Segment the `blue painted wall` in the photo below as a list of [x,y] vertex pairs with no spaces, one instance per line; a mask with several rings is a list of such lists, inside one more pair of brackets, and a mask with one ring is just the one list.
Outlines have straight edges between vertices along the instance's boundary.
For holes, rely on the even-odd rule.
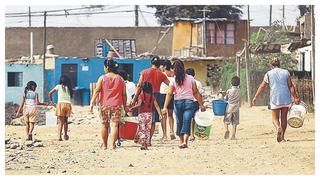
[[[105,58],[88,58],[88,62],[84,62],[82,58],[57,57],[55,61],[54,84],[48,85],[47,93],[58,83],[62,72],[61,68],[62,64],[77,64],[77,84],[76,86],[85,88],[84,91],[84,96],[82,99],[84,105],[89,105],[90,83],[97,81],[100,76],[104,74],[103,66],[104,67],[103,61],[104,63]],[[113,59],[120,64],[133,64],[133,79],[134,83],[137,83],[139,79],[140,73],[143,69],[150,68],[151,64],[149,59],[142,59],[144,60],[136,59]],[[88,66],[88,71],[83,71],[83,66]],[[57,96],[55,92],[54,102],[57,102]],[[48,76],[50,77],[46,78],[48,83],[49,79],[47,78],[52,78],[52,76]]]
[[[5,64],[5,102],[12,102],[18,104],[21,102],[21,96],[23,95],[25,87],[28,81],[34,81],[37,83],[37,87],[36,91],[39,95],[39,101],[42,101],[42,79],[43,75],[42,64],[29,64],[28,66],[24,64]],[[22,76],[23,83],[21,87],[8,87],[8,72],[22,72]]]

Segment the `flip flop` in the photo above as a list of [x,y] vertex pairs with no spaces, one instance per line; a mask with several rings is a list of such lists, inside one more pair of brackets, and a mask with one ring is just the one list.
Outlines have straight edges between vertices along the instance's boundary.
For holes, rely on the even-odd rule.
[[229,137],[230,131],[226,131],[224,135],[224,139],[228,139]]
[[282,138],[281,140],[282,130],[281,128],[278,128],[277,137],[277,142],[281,142]]
[[64,138],[66,141],[69,140],[69,136],[68,135],[64,135]]
[[170,137],[171,141],[172,140],[176,139],[175,135],[173,134],[171,134]]

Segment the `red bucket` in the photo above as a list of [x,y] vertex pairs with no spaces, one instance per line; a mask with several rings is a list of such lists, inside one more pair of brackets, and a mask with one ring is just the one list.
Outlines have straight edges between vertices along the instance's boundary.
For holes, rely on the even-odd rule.
[[120,126],[119,131],[119,135],[121,139],[134,140],[135,137],[137,132],[138,124],[137,117],[125,117],[125,123],[121,125]]

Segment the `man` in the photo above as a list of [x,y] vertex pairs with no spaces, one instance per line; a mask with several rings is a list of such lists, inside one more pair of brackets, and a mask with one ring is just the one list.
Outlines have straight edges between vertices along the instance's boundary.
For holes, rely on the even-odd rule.
[[[149,68],[142,71],[140,77],[139,82],[138,82],[134,98],[132,99],[131,104],[132,105],[136,103],[138,98],[141,91],[141,87],[144,81],[145,82],[150,82],[152,85],[153,91],[153,95],[156,99],[158,104],[159,104],[161,96],[160,95],[160,86],[162,82],[163,82],[168,85],[169,85],[169,81],[167,77],[159,70],[158,69],[160,66],[161,62],[160,57],[156,56],[152,58],[151,62],[152,66]],[[155,124],[156,122],[160,122],[159,117],[159,115],[156,110],[154,106],[152,109],[152,124],[150,132],[150,144],[148,145],[151,145],[151,140],[155,130]]]

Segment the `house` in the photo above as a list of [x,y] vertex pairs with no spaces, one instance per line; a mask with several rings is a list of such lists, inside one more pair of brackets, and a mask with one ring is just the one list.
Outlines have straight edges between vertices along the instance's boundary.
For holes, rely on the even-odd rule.
[[[168,27],[144,27],[137,27],[47,27],[47,44],[52,44],[55,46],[55,50],[60,56],[67,57],[99,57],[101,54],[101,44],[104,39],[108,39],[111,44],[117,49],[123,58],[135,58],[135,56],[146,52],[150,52],[157,44],[157,47],[153,53],[162,56],[170,56],[172,48],[172,28],[167,31]],[[43,54],[43,27],[5,27],[5,59],[18,58],[30,53],[30,33],[33,32],[34,54]],[[164,33],[165,35],[158,46],[157,43]]]
[[[65,75],[69,76],[71,80],[72,88],[82,89],[81,101],[83,105],[89,105],[90,99],[90,83],[95,83],[100,76],[104,74],[104,62],[105,58],[93,57],[88,58],[70,57],[62,57],[59,56],[51,58],[46,58],[45,73],[45,82],[44,93],[45,101],[49,101],[48,92],[59,83],[60,75]],[[21,96],[28,81],[35,81],[37,84],[37,93],[38,91],[41,102],[43,98],[43,72],[42,59],[36,58],[33,63],[28,60],[14,60],[6,61],[5,69],[6,87],[5,85],[6,102],[20,103],[21,99]],[[119,71],[126,71],[132,79],[134,83],[138,82],[141,70],[151,67],[150,59],[147,58],[143,59],[122,59],[114,58],[115,61],[119,63]],[[53,100],[57,103],[57,94],[55,94]]]
[[225,59],[235,58],[237,52],[243,49],[245,40],[247,39],[247,20],[234,20],[223,18],[207,18],[206,20],[200,19],[181,18],[174,21],[172,44],[172,56],[184,60],[187,67],[192,67],[196,70],[197,78],[204,84],[208,82],[207,76],[210,72],[211,64],[220,65]]

